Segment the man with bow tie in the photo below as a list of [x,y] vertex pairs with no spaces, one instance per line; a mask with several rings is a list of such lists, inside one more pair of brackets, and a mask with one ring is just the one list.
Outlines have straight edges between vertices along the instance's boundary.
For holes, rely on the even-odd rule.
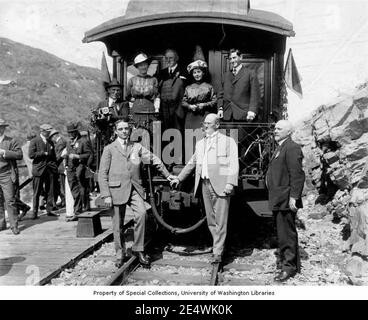
[[175,186],[180,182],[186,179],[195,168],[195,179],[194,194],[201,190],[205,208],[208,226],[213,239],[213,263],[221,263],[227,232],[227,228],[228,214],[230,202],[230,196],[233,192],[233,188],[238,185],[238,174],[239,170],[238,155],[238,146],[234,139],[218,132],[219,124],[219,117],[215,114],[211,113],[206,116],[203,125],[203,129],[205,133],[205,138],[197,142],[195,149],[195,153],[181,172],[178,177],[172,180],[171,184]]
[[89,140],[82,138],[78,129],[78,124],[74,123],[67,124],[67,130],[70,141],[67,141],[66,152],[62,153],[62,157],[64,157],[66,161],[66,168],[67,178],[74,201],[74,214],[66,219],[68,222],[77,220],[79,214],[83,212],[83,207],[84,199],[89,198],[86,192],[88,182],[86,178],[86,168],[88,161],[93,155],[92,145]]
[[300,146],[291,139],[293,128],[292,124],[286,120],[281,120],[275,124],[275,140],[278,145],[271,159],[266,176],[266,180],[269,196],[269,206],[273,213],[276,225],[278,244],[278,267],[281,269],[279,274],[275,277],[275,281],[283,282],[292,277],[298,272],[300,272],[300,261],[298,247],[298,236],[295,224],[296,215],[298,208],[302,208],[302,203],[301,199],[305,176],[302,165],[303,154]]
[[52,126],[48,124],[44,124],[40,126],[40,134],[30,141],[29,150],[29,158],[33,160],[32,164],[33,186],[33,213],[30,219],[37,219],[38,217],[39,198],[42,192],[45,192],[47,216],[59,216],[59,214],[52,212],[54,205],[54,188],[57,171],[56,155],[53,142],[49,138],[50,133],[52,130]]
[[116,266],[120,267],[124,262],[126,251],[124,236],[122,232],[126,208],[126,204],[130,206],[134,214],[134,242],[132,248],[132,253],[138,257],[141,264],[145,266],[149,265],[149,259],[144,253],[145,220],[146,216],[145,195],[140,172],[142,164],[153,164],[163,176],[169,180],[172,178],[160,159],[153,154],[139,143],[130,141],[131,130],[128,117],[116,122],[115,127],[115,131],[117,138],[114,142],[104,148],[99,169],[99,175],[98,179],[102,198],[107,206],[113,208],[113,227],[114,241],[117,259]]
[[167,49],[164,56],[167,64],[167,68],[162,69],[158,75],[159,87],[161,103],[160,109],[162,118],[162,132],[167,129],[171,128],[175,128],[181,131],[183,130],[185,115],[184,109],[182,108],[181,103],[184,93],[185,84],[186,78],[183,71],[180,68],[178,64],[179,57],[177,53],[174,49]]
[[225,73],[221,88],[218,95],[218,115],[225,121],[253,121],[257,116],[259,109],[261,100],[259,83],[256,73],[241,64],[241,52],[237,49],[230,49],[230,62],[231,70]]

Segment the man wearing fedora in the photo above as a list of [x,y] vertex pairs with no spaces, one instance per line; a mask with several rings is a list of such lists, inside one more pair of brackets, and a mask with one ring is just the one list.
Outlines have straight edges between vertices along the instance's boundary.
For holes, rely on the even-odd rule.
[[107,98],[97,104],[99,105],[92,111],[91,120],[91,126],[96,129],[100,133],[102,137],[102,147],[112,142],[114,134],[114,128],[113,128],[115,121],[123,118],[129,116],[129,103],[121,100],[122,96],[122,89],[120,84],[115,78],[106,86],[107,94]]
[[[0,187],[3,194],[2,200],[6,203],[10,226],[12,231],[15,235],[19,234],[17,218],[17,211],[15,195],[15,187],[16,175],[14,171],[14,161],[23,159],[21,147],[15,139],[14,139],[5,135],[5,130],[8,125],[3,119],[0,119]],[[6,229],[5,213],[0,209],[0,230]]]
[[87,183],[86,176],[86,167],[88,161],[93,154],[91,143],[86,138],[82,138],[78,129],[78,124],[71,123],[67,125],[67,130],[70,140],[67,144],[66,153],[63,155],[66,159],[67,178],[74,201],[74,215],[67,218],[67,221],[76,221],[78,215],[83,212],[83,200],[86,196]]
[[49,136],[52,130],[52,126],[48,124],[42,124],[40,127],[40,134],[31,140],[29,147],[29,158],[33,160],[32,164],[33,186],[33,214],[30,219],[37,219],[38,215],[39,199],[42,192],[45,192],[47,216],[59,216],[59,214],[52,212],[54,205],[54,185],[57,172],[56,156],[54,148],[54,144],[50,141]]
[[62,157],[62,153],[63,151],[66,147],[66,142],[61,136],[58,131],[54,129],[50,132],[50,136],[49,137],[54,144],[55,148],[56,159],[58,168],[58,175],[57,184],[58,188],[56,193],[55,194],[55,200],[56,202],[58,196],[60,196],[61,203],[61,207],[65,207],[65,171],[64,158]]

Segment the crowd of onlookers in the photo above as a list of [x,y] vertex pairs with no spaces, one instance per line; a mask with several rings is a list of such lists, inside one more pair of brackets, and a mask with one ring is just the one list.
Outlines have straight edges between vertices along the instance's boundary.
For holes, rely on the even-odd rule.
[[[19,234],[18,223],[27,213],[30,219],[38,219],[40,210],[46,210],[47,216],[59,216],[58,210],[66,206],[65,195],[65,183],[67,178],[74,201],[73,215],[67,216],[67,221],[73,221],[77,219],[77,215],[86,210],[90,210],[90,193],[94,188],[93,172],[94,168],[94,153],[88,130],[78,130],[78,124],[73,123],[67,124],[66,129],[69,139],[65,139],[62,135],[49,124],[43,124],[39,127],[34,127],[27,135],[27,142],[21,147],[16,139],[6,136],[5,129],[10,125],[0,118],[0,230],[6,229],[5,210],[6,205],[11,231],[15,234]],[[17,161],[24,159],[28,173],[28,179],[32,181],[33,196],[32,201],[32,209],[20,199],[19,174]]]

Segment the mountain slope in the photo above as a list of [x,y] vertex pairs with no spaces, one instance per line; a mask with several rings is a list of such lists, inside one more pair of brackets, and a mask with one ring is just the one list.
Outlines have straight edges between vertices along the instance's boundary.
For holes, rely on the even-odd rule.
[[79,66],[61,59],[42,50],[33,48],[4,38],[0,38],[0,117],[6,119],[11,125],[8,130],[11,135],[16,136],[24,141],[27,133],[32,126],[44,123],[49,123],[59,130],[65,133],[65,125],[70,121],[79,121],[87,124],[90,109],[95,106],[102,97],[102,92],[100,82],[100,70]]

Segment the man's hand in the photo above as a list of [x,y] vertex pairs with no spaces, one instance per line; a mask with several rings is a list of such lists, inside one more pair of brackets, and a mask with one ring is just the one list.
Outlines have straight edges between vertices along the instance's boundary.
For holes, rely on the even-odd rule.
[[5,156],[5,150],[4,149],[0,149],[0,156],[3,157]]
[[104,202],[107,207],[112,207],[112,197],[106,197],[105,199],[104,197]]
[[79,159],[80,158],[78,154],[75,154],[71,153],[70,155],[69,153],[69,158],[72,159]]
[[196,105],[189,105],[190,110],[195,111],[196,111],[197,107]]
[[217,115],[219,118],[223,118],[223,110],[219,110],[217,114]]
[[290,209],[294,212],[297,212],[298,208],[296,206],[296,199],[291,197],[290,197],[289,201],[289,205]]
[[224,192],[225,195],[230,195],[232,193],[233,189],[233,185],[228,183],[229,184],[226,184]]
[[256,115],[254,112],[250,111],[248,111],[247,116],[247,118],[246,119],[250,121],[253,121]]
[[178,177],[176,176],[171,176],[173,177],[170,181],[170,186],[174,188],[177,188],[178,184],[179,186],[180,181]]

